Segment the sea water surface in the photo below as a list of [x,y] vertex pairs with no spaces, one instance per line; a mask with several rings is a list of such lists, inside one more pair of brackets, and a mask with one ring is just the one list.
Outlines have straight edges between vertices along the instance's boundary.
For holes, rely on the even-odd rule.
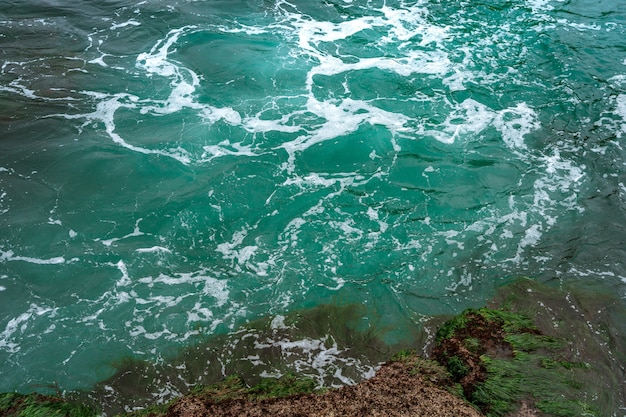
[[[244,322],[328,303],[360,303],[367,311],[365,327],[383,325],[385,341],[395,343],[425,318],[483,304],[498,287],[520,276],[611,291],[626,303],[626,9],[620,1],[598,0],[274,0],[0,1],[0,391],[30,391],[52,383],[61,390],[86,389],[113,373],[112,362],[126,356],[155,361],[206,336],[236,332]],[[328,351],[322,365],[333,362]]]

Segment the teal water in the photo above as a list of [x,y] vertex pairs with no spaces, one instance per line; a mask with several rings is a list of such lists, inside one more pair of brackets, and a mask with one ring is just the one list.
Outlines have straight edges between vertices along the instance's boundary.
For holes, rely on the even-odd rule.
[[87,388],[112,374],[112,361],[127,356],[155,361],[208,335],[232,333],[247,321],[328,303],[359,303],[369,311],[369,327],[385,322],[385,340],[393,344],[428,317],[483,304],[498,287],[522,275],[548,282],[608,290],[626,299],[626,9],[617,1],[566,0],[404,1],[327,0],[169,1],[0,1],[0,391],[29,390],[52,383],[64,390]]

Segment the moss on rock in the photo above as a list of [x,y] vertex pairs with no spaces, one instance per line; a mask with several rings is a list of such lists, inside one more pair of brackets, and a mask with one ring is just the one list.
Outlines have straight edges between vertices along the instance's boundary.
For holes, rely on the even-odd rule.
[[90,408],[81,404],[74,403],[60,397],[40,395],[35,393],[26,395],[15,393],[2,393],[0,396],[0,417],[93,417],[96,413]]
[[[598,354],[594,345],[598,343],[589,332],[590,324],[585,321],[577,324],[576,317],[567,317],[568,311],[558,312],[558,306],[564,306],[584,317],[584,309],[579,304],[573,305],[572,297],[528,280],[522,280],[506,288],[497,298],[503,307],[469,309],[442,325],[437,333],[436,344],[432,351],[432,357],[441,363],[462,387],[465,398],[478,407],[488,416],[505,416],[517,412],[523,407],[530,407],[546,416],[601,416],[615,409],[615,405],[599,400],[607,386],[598,386],[597,381],[603,378],[601,366],[607,361],[607,357],[595,357],[589,353]],[[537,322],[538,313],[530,308],[538,303],[547,312],[551,312],[553,321],[566,320],[558,325],[538,327]],[[620,401],[620,387],[616,384],[616,404]],[[559,330],[566,326],[573,331],[567,333]],[[548,319],[541,316],[543,323]],[[592,363],[599,364],[597,369]],[[584,349],[578,348],[584,344]]]

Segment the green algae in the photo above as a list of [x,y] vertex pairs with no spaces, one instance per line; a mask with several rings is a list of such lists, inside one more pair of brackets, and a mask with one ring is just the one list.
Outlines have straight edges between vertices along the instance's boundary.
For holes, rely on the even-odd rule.
[[[534,403],[535,407],[547,415],[560,416],[580,416],[594,409],[592,405],[580,399],[586,387],[584,382],[584,370],[577,368],[583,372],[576,372],[575,367],[543,367],[545,359],[552,360],[543,355],[518,352],[512,360],[493,359],[486,356],[482,358],[486,366],[488,375],[486,381],[476,385],[469,401],[480,407],[489,416],[503,416],[515,410],[517,404],[523,401]],[[591,415],[599,415],[596,409]]]
[[[493,300],[492,306],[499,305],[533,318],[537,327],[543,334],[567,341],[567,346],[561,350],[561,356],[555,359],[561,368],[574,368],[574,373],[584,369],[582,380],[584,387],[580,389],[576,407],[588,415],[593,412],[601,416],[621,415],[626,401],[626,386],[623,382],[626,378],[626,321],[620,318],[626,317],[626,310],[617,293],[601,289],[592,282],[585,286],[573,286],[563,285],[558,281],[551,281],[552,285],[544,284],[528,279],[521,279],[502,288]],[[592,404],[589,410],[585,404]],[[552,365],[549,361],[543,363]]]
[[319,391],[314,380],[310,378],[300,377],[291,373],[277,378],[265,378],[255,386],[247,387],[243,379],[238,376],[231,376],[225,379],[222,383],[195,390],[192,395],[207,398],[213,401],[222,401],[228,399],[235,399],[258,400],[270,398],[279,398],[302,394],[309,394]]
[[412,360],[417,354],[416,350],[414,349],[404,349],[397,352],[391,357],[391,361],[406,362],[404,361]]
[[437,361],[420,356],[415,349],[404,349],[393,355],[391,359],[392,362],[401,362],[410,367],[409,374],[412,376],[420,376],[423,382],[446,390],[458,398],[464,399],[463,389],[460,384],[455,383],[454,379],[447,368]]
[[[257,401],[272,398],[280,398],[302,394],[320,393],[325,391],[317,388],[314,380],[304,377],[300,377],[294,374],[288,374],[278,378],[264,378],[258,385],[248,386],[240,375],[230,375],[221,382],[205,386],[199,385],[194,387],[191,392],[187,394],[187,398],[194,398],[209,403],[217,403],[230,400],[236,400]],[[120,417],[162,417],[167,415],[171,407],[177,403],[178,399],[174,399],[165,404],[146,407],[148,408],[117,416]]]
[[463,359],[455,355],[453,355],[447,358],[446,365],[447,369],[454,379],[460,380],[469,374],[470,368],[466,364]]
[[[480,368],[484,368],[485,374],[473,380],[470,389],[466,391],[466,398],[489,416],[503,416],[514,411],[517,404],[525,400],[532,401],[537,408],[548,415],[561,416],[579,416],[593,408],[580,400],[580,393],[584,387],[584,372],[588,369],[571,362],[561,359],[562,350],[567,346],[567,341],[553,337],[538,334],[525,316],[502,310],[479,309],[466,311],[450,325],[445,328],[445,335],[453,338],[464,332],[472,332],[473,315],[478,314],[490,323],[500,327],[503,333],[502,344],[512,347],[512,357],[498,358],[498,347],[488,348],[479,357]],[[456,381],[461,381],[473,372],[468,357],[459,355],[449,354],[444,360],[448,371]],[[470,346],[478,346],[475,338],[471,338]],[[499,352],[506,351],[505,347],[499,347]]]
[[[536,327],[531,319],[524,315],[505,310],[500,310],[485,308],[479,309],[469,309],[447,321],[441,326],[437,332],[436,340],[439,342],[444,339],[448,339],[461,329],[464,329],[471,321],[471,314],[475,313],[479,315],[489,322],[496,322],[500,324],[505,331],[510,332],[517,332],[529,329],[536,329]],[[477,343],[472,341],[468,337],[468,343]]]
[[445,367],[444,367],[436,361],[424,358],[418,355],[416,350],[412,349],[406,349],[400,351],[393,355],[390,361],[393,362],[400,362],[410,366],[410,373],[413,377],[418,375],[422,376],[425,382],[429,382],[437,384],[438,386],[451,384],[450,376]]
[[4,393],[0,395],[0,416],[5,417],[92,417],[96,415],[94,410],[84,405],[75,403],[59,397],[49,396],[34,393],[25,395],[16,393]]
[[607,317],[598,306],[603,303],[610,307],[612,299],[605,294],[583,294],[551,288],[533,281],[523,279],[503,288],[489,308],[469,309],[445,323],[438,330],[433,354],[446,368],[455,381],[463,385],[463,393],[467,400],[478,407],[488,416],[506,416],[524,406],[537,410],[546,416],[595,416],[614,415],[624,397],[619,375],[623,375],[623,364],[620,360],[620,349],[616,353],[605,346],[622,348],[624,339],[611,331],[611,323],[603,322]]
[[278,398],[301,394],[313,393],[318,391],[315,381],[310,378],[300,378],[294,374],[287,374],[278,379],[270,378],[265,379],[248,391],[250,397],[254,399],[273,398]]
[[269,398],[280,398],[300,394],[307,394],[321,391],[317,387],[313,379],[304,377],[300,377],[292,373],[277,378],[265,378],[257,384],[253,386],[248,386],[240,375],[230,375],[221,382],[207,386],[196,386],[189,395],[195,397],[200,397],[212,402],[218,402],[233,399],[259,400]]

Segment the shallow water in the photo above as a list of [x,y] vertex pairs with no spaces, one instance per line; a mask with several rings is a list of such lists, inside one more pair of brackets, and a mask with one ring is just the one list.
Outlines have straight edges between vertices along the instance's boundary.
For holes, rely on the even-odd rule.
[[526,0],[467,2],[421,1],[156,1],[74,2],[41,0],[29,3],[0,0],[0,108],[0,390],[33,390],[51,383],[63,390],[90,387],[114,373],[113,362],[125,356],[157,361],[209,335],[232,333],[247,321],[328,303],[361,303],[368,311],[363,325],[383,332],[387,344],[399,343],[426,318],[484,304],[498,287],[521,275],[615,292],[623,301],[626,294],[626,167],[626,12],[617,2]]

